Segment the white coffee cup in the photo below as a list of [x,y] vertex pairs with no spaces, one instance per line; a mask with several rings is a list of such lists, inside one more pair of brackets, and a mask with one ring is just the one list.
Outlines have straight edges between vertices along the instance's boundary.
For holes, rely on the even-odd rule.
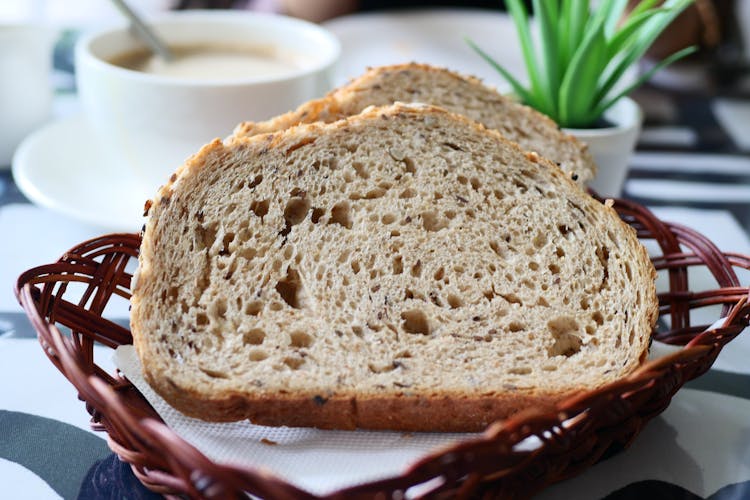
[[117,162],[117,167],[132,171],[148,190],[154,192],[185,159],[211,140],[228,136],[240,121],[266,119],[293,109],[304,101],[321,96],[330,88],[333,66],[340,54],[340,44],[332,34],[317,25],[288,17],[244,11],[185,11],[167,14],[148,21],[154,29],[171,47],[207,45],[264,48],[294,55],[299,65],[290,64],[289,70],[269,75],[261,71],[256,75],[240,78],[205,75],[189,77],[158,74],[126,68],[112,63],[126,54],[146,47],[124,27],[107,29],[86,35],[77,42],[75,55],[78,92],[93,135],[107,155],[106,160]]
[[50,118],[53,88],[50,76],[52,65],[52,49],[56,34],[54,30],[40,25],[30,24],[0,24],[0,168],[10,166],[14,151],[23,138]]

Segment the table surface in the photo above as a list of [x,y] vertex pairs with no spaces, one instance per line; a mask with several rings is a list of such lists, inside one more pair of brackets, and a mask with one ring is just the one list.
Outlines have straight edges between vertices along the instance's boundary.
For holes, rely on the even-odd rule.
[[[19,498],[96,498],[106,495],[120,497],[125,490],[133,498],[157,497],[139,484],[126,465],[110,452],[102,434],[91,432],[85,407],[77,398],[76,391],[47,360],[12,293],[12,283],[22,270],[55,260],[68,248],[100,233],[98,229],[30,203],[15,185],[10,170],[0,170],[0,234],[6,235],[0,248],[0,409],[0,476]],[[661,218],[685,224],[705,233],[723,250],[750,254],[750,132],[750,95],[746,92],[720,92],[715,88],[681,89],[652,85],[633,94],[646,111],[645,126],[632,161],[624,195],[652,208]],[[741,335],[722,354],[713,369],[681,391],[666,414],[652,421],[637,445],[617,458],[596,466],[592,472],[541,493],[540,498],[630,498],[658,495],[671,498],[745,498],[750,479],[750,417],[733,422],[736,432],[717,433],[705,446],[712,453],[705,453],[682,441],[692,406],[707,405],[698,429],[709,429],[732,419],[717,411],[708,411],[708,405],[729,405],[729,414],[750,415],[750,342]],[[55,116],[62,117],[77,111],[77,101],[64,74],[58,81]],[[662,456],[666,451],[675,452],[673,468],[652,473],[623,473],[624,468],[637,469],[646,457]],[[740,465],[730,471],[711,471],[711,463],[725,451]],[[743,283],[750,284],[750,276],[743,276]]]

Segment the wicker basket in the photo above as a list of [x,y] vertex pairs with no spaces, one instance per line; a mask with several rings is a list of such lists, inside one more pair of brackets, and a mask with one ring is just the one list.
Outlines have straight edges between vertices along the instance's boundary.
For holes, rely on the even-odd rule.
[[[733,267],[750,269],[750,257],[720,252],[708,239],[682,226],[661,222],[646,209],[629,201],[617,200],[614,206],[623,219],[637,230],[640,240],[654,240],[662,252],[652,258],[657,270],[667,275],[668,291],[659,294],[661,323],[669,326],[653,334],[660,341],[685,346],[674,353],[646,364],[629,376],[600,389],[563,401],[554,412],[530,410],[489,426],[482,436],[427,455],[397,477],[360,485],[333,493],[329,497],[403,497],[408,489],[421,484],[421,494],[432,497],[479,497],[525,498],[552,483],[574,476],[598,461],[629,446],[646,422],[663,411],[681,385],[707,371],[725,344],[742,331],[749,322],[748,288],[740,286]],[[102,314],[109,300],[128,300],[133,260],[137,258],[140,239],[138,234],[112,234],[86,242],[67,252],[58,262],[29,269],[18,278],[16,294],[35,328],[46,355],[79,391],[96,429],[107,431],[109,446],[126,462],[145,485],[156,492],[200,498],[234,498],[246,492],[268,498],[315,498],[309,493],[259,470],[232,467],[214,463],[168,428],[130,382],[117,374],[108,374],[95,363],[93,346],[97,343],[113,348],[133,342],[129,330],[105,319]],[[721,317],[727,317],[722,327],[712,329],[691,323],[691,310],[721,305]],[[715,290],[695,292],[688,291],[688,269],[706,267],[718,283]],[[542,444],[530,452],[514,446],[532,435]],[[71,300],[73,287],[83,291]]]

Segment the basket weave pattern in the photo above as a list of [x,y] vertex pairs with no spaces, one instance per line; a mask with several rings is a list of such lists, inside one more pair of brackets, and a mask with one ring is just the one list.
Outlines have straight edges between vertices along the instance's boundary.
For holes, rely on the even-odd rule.
[[[653,334],[655,339],[684,347],[676,352],[646,364],[624,379],[561,402],[554,413],[531,409],[488,427],[482,436],[426,456],[398,476],[332,493],[329,498],[401,498],[412,486],[423,485],[420,494],[431,497],[470,497],[525,498],[550,484],[576,475],[596,462],[629,446],[646,422],[663,411],[683,384],[708,370],[723,347],[749,324],[748,288],[740,286],[734,267],[750,269],[750,257],[722,252],[703,236],[683,226],[662,222],[641,205],[618,199],[613,206],[624,220],[635,228],[641,241],[655,240],[662,254],[651,257],[658,271],[668,274],[668,290],[659,294],[661,320],[670,326]],[[97,365],[93,348],[96,343],[112,348],[133,342],[129,330],[101,317],[109,300],[129,300],[132,260],[137,259],[140,237],[136,234],[113,234],[85,242],[66,253],[57,262],[28,270],[19,277],[15,292],[37,332],[46,355],[77,389],[92,418],[93,427],[107,432],[109,446],[126,462],[145,485],[156,492],[199,498],[235,498],[247,492],[266,498],[318,498],[262,471],[215,464],[169,429],[131,383],[117,373],[109,374]],[[706,331],[707,325],[691,325],[691,310],[721,304],[724,326]],[[717,281],[716,289],[692,293],[688,288],[688,269],[706,267]],[[541,444],[531,451],[515,445],[533,435]],[[85,291],[73,301],[66,294],[74,285]]]

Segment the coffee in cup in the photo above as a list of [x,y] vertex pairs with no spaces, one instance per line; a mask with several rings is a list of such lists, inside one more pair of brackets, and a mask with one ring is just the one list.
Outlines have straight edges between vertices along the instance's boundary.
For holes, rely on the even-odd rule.
[[152,27],[177,54],[176,60],[170,64],[155,60],[148,54],[146,46],[125,27],[107,29],[81,37],[76,47],[76,75],[79,95],[93,137],[108,156],[102,160],[116,162],[117,166],[134,174],[144,189],[133,196],[151,196],[187,158],[213,139],[227,137],[238,123],[248,120],[264,120],[295,108],[304,101],[320,96],[330,89],[333,66],[340,53],[339,41],[323,27],[297,19],[248,11],[178,11],[149,21]]

